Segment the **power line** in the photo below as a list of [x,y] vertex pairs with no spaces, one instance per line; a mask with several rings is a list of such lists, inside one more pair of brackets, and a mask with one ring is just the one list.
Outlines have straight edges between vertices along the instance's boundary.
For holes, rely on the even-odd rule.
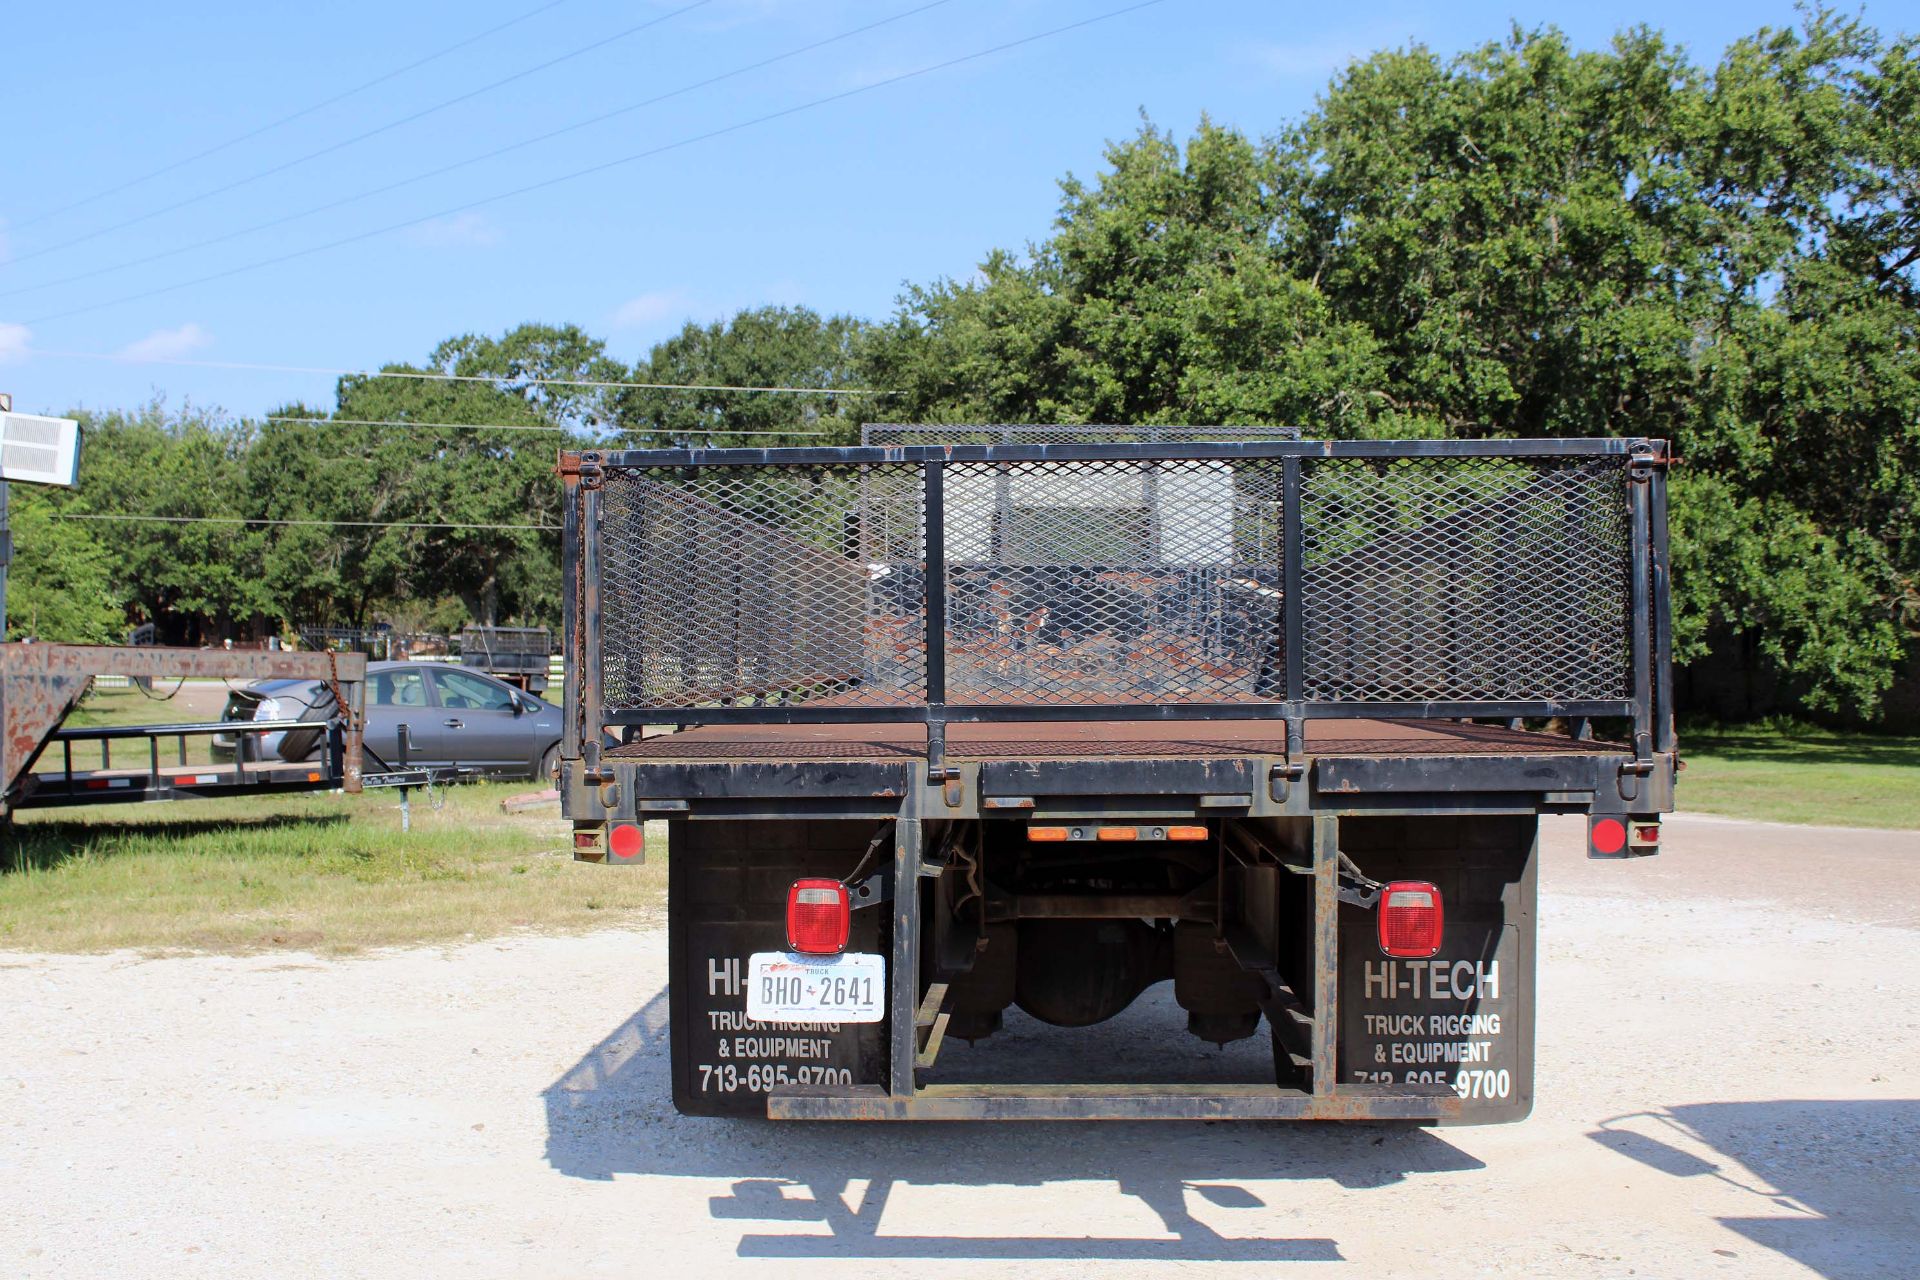
[[29,325],[59,320],[189,288],[345,246],[581,178],[794,115],[977,60],[1161,4],[1165,0],[1142,0],[1087,18],[882,79],[655,147],[416,217],[192,279],[28,320]]
[[50,218],[78,209],[184,167],[319,111],[440,59],[567,2],[563,0],[551,0],[546,3],[468,38],[325,99],[166,165],[84,198],[15,223],[15,229],[31,226]]
[[50,358],[103,360],[112,362],[351,377],[540,386],[571,386],[598,389],[620,389],[787,394],[854,395],[887,396],[901,393],[864,388],[730,385],[552,378],[502,375],[469,375],[411,370],[368,370],[190,359],[29,348],[29,354]]
[[[340,425],[379,427],[433,428],[476,430],[511,430],[554,433],[585,434],[576,428],[543,424],[486,424],[431,422],[421,422],[410,420],[373,420],[267,415],[261,421],[286,424]],[[644,428],[612,428],[627,434],[686,436],[825,436],[832,433],[821,431],[745,430],[708,430],[686,431]]]
[[215,246],[435,178],[519,151],[819,49],[954,2],[950,0],[935,0],[851,29],[624,106],[510,144],[392,182],[177,247],[44,282],[0,292],[0,299],[63,286]]
[[442,523],[394,521],[369,521],[149,515],[141,514],[49,512],[54,519],[154,523],[320,527],[390,528],[445,530],[512,530],[557,531],[562,526],[542,524]]
[[434,114],[593,51],[710,4],[714,0],[695,0],[687,5],[592,42],[488,84],[337,142],[259,171],[248,176],[90,232],[13,257],[12,262],[25,261],[96,239],[267,178]]

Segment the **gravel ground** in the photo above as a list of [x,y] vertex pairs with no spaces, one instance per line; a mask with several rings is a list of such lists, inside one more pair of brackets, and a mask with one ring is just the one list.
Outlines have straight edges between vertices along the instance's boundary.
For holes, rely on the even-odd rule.
[[1682,817],[1669,823],[1666,854],[1649,862],[1587,864],[1573,823],[1552,823],[1544,865],[1537,1107],[1523,1125],[1439,1131],[1364,1125],[805,1126],[681,1119],[667,1103],[663,933],[524,938],[328,961],[289,955],[159,959],[1,954],[0,1171],[14,1208],[0,1219],[0,1273],[9,1276],[552,1276],[780,1273],[939,1276],[1248,1272],[1247,1262],[1366,1275],[1914,1276],[1920,1260],[1920,834],[1786,827]]

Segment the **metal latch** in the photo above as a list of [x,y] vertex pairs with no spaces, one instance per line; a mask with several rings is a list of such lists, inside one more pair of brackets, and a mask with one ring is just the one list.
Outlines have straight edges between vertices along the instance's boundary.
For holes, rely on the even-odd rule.
[[1340,852],[1337,891],[1338,901],[1371,910],[1377,903],[1384,888],[1383,884],[1366,876],[1346,854]]
[[1269,794],[1274,803],[1284,803],[1288,800],[1291,784],[1304,777],[1305,767],[1304,761],[1289,759],[1273,765],[1269,776]]

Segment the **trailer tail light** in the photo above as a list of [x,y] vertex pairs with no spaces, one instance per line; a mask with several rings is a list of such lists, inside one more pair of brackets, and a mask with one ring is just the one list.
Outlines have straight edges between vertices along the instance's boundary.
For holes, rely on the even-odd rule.
[[1659,852],[1660,828],[1657,820],[1636,819],[1629,824],[1628,847],[1634,855],[1653,855]]
[[1623,857],[1628,841],[1627,823],[1619,816],[1593,815],[1589,821],[1589,857],[1602,858]]
[[1139,831],[1136,827],[1102,826],[1097,830],[1097,839],[1101,841],[1133,841],[1139,839]]
[[641,860],[644,856],[645,843],[643,827],[635,823],[616,823],[611,826],[608,833],[608,846],[610,854],[615,860],[626,862]]
[[1060,826],[1028,826],[1027,831],[1027,836],[1030,842],[1063,842],[1069,840],[1070,836],[1068,828]]
[[1171,841],[1203,841],[1209,838],[1209,832],[1207,827],[1198,825],[1184,825],[1180,826],[1171,826],[1166,829],[1166,838]]
[[1433,883],[1414,881],[1396,881],[1386,884],[1381,893],[1378,914],[1378,937],[1382,952],[1391,957],[1421,959],[1430,958],[1438,952],[1443,941],[1444,911],[1441,893]]
[[850,899],[845,885],[832,879],[799,879],[790,886],[787,902],[787,933],[789,950],[806,954],[827,955],[838,954],[845,949],[850,933]]

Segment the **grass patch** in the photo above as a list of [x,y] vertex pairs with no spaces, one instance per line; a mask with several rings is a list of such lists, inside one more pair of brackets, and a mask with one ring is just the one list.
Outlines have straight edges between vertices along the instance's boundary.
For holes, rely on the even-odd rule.
[[499,809],[502,798],[530,790],[531,783],[479,783],[446,788],[438,811],[415,791],[410,832],[401,832],[397,793],[301,794],[243,799],[29,811],[18,815],[0,855],[0,947],[55,951],[149,950],[242,952],[283,948],[339,953],[371,947],[493,936],[520,928],[554,931],[636,922],[660,909],[665,885],[665,824],[649,826],[647,867],[607,868],[573,862],[569,827],[552,807],[509,816]]
[[[209,722],[221,720],[229,688],[225,682],[204,680],[180,681],[157,680],[151,696],[136,688],[94,688],[66,720],[63,727],[74,728]],[[108,767],[145,768],[151,762],[150,748],[145,741],[124,740],[117,743],[77,742],[71,745],[75,771]],[[183,739],[167,738],[158,741],[161,766],[212,764],[210,736],[197,735]],[[61,747],[50,746],[35,767],[35,772],[58,772],[65,764]]]
[[1680,776],[1677,799],[1682,810],[1783,822],[1898,829],[1920,828],[1920,738],[1840,733],[1784,720],[1741,726],[1701,726],[1683,729],[1678,737],[1686,769]]

